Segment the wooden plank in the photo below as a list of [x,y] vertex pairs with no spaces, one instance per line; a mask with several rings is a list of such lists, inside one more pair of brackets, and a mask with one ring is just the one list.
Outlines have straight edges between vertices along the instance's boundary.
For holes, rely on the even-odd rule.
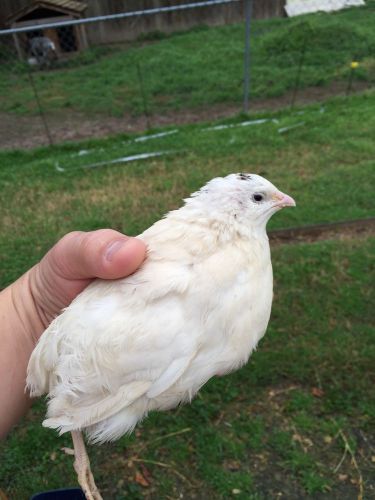
[[62,16],[46,18],[35,20],[31,20],[25,21],[15,22],[12,24],[12,28],[16,28],[32,26],[37,26],[42,24],[60,22],[72,20],[75,18],[67,14],[67,16]]
[[13,34],[12,36],[14,41],[18,56],[21,61],[25,58],[24,57],[23,50],[22,50],[18,34]]
[[357,234],[356,233],[368,232],[373,233],[375,230],[375,217],[370,217],[370,218],[350,220],[329,223],[325,223],[307,226],[289,228],[269,231],[268,235],[271,242],[288,242],[308,240],[315,240],[330,234],[337,234],[349,232]]

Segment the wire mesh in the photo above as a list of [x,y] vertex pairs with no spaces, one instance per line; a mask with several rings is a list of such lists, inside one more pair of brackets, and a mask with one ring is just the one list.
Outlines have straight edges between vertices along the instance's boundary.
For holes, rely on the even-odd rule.
[[[233,114],[243,109],[245,27],[243,5],[236,2],[232,7],[217,5],[205,7],[192,17],[189,30],[178,33],[171,33],[182,21],[186,27],[186,14],[160,13],[146,18],[136,17],[119,20],[101,20],[84,26],[79,24],[45,28],[36,25],[27,31],[0,35],[0,147],[27,147],[122,132],[142,130],[166,124],[185,123]],[[250,111],[275,108],[321,98],[338,93],[345,94],[371,86],[375,81],[374,46],[371,36],[371,22],[358,26],[356,15],[342,10],[342,15],[298,16],[288,20],[277,17],[269,19],[257,19],[262,13],[254,0],[251,33],[251,58]],[[210,28],[207,24],[213,16],[218,27]],[[374,15],[373,4],[367,7],[369,17]],[[322,2],[316,0],[316,7],[322,6]]]

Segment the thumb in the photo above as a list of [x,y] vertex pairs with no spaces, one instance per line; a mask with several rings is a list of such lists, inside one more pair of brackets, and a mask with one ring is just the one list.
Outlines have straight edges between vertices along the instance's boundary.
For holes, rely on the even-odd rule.
[[60,277],[67,280],[74,280],[94,278],[114,279],[126,276],[134,272],[144,260],[146,251],[145,244],[139,239],[126,236],[116,231],[108,229],[103,229],[91,232],[75,232],[65,235],[50,251],[46,257],[49,261],[49,267]]

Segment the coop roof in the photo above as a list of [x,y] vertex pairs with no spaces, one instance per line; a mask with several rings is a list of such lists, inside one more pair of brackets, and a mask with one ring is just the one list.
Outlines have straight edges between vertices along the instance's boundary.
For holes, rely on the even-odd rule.
[[87,4],[83,2],[75,0],[35,0],[30,3],[32,4],[18,10],[14,13],[9,16],[6,20],[7,24],[11,24],[20,20],[27,15],[37,9],[42,8],[53,10],[70,15],[81,17],[81,16],[86,9],[87,8]]

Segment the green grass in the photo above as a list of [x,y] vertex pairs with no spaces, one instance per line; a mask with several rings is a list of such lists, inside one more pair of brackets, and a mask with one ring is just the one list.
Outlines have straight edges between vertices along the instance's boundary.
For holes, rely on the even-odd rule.
[[[276,294],[268,333],[246,367],[232,375],[210,381],[192,404],[164,414],[152,414],[131,436],[111,445],[91,447],[89,451],[98,484],[107,499],[178,498],[181,493],[187,498],[239,499],[266,500],[282,492],[285,498],[357,498],[360,472],[367,499],[375,490],[373,461],[375,412],[373,397],[375,355],[371,286],[374,280],[370,267],[375,239],[362,237],[272,248]],[[75,229],[87,230],[108,226],[136,235],[168,210],[179,206],[182,198],[213,176],[239,171],[262,172],[280,188],[297,198],[297,208],[283,211],[272,219],[272,228],[373,216],[375,105],[374,91],[344,99],[336,99],[324,104],[324,113],[318,105],[264,116],[276,120],[257,125],[204,132],[208,125],[180,127],[175,134],[143,142],[133,142],[130,136],[34,150],[0,153],[1,220],[0,251],[1,267],[0,286],[5,286],[31,265],[65,232]],[[0,488],[11,498],[26,500],[33,492],[76,484],[71,458],[60,451],[61,446],[70,446],[69,436],[58,438],[54,432],[41,427],[45,403],[39,402],[0,447]],[[82,168],[91,163],[114,159],[125,155],[158,150],[173,151],[167,156],[126,164],[109,164],[93,169]],[[345,451],[345,440],[351,447],[339,469],[335,471]],[[301,123],[305,124],[280,134],[277,129]],[[236,126],[245,116],[225,122]],[[354,455],[359,470],[352,464],[350,452]],[[141,486],[141,475],[148,485]]]
[[[200,27],[187,32],[174,34],[147,43],[143,40],[121,47],[94,47],[66,64],[60,62],[54,70],[34,72],[34,79],[45,112],[122,115],[129,113],[142,115],[144,108],[138,73],[138,64],[142,73],[149,111],[154,113],[226,103],[240,103],[243,90],[243,69],[244,25],[242,23],[212,28]],[[375,13],[375,1],[370,0],[365,7],[345,10],[331,15],[317,14],[290,19],[253,20],[252,43],[251,94],[253,98],[263,98],[283,95],[294,87],[302,49],[307,46],[299,87],[322,86],[334,81],[348,81],[351,60],[360,61],[354,80],[375,83],[375,73],[373,17]],[[24,64],[18,72],[12,60],[6,59],[2,66],[0,84],[0,110],[19,114],[38,113],[36,104]]]
[[[284,212],[273,218],[269,227],[276,228],[366,217],[373,214],[373,191],[370,179],[374,178],[375,145],[373,140],[375,128],[375,92],[368,93],[348,99],[337,99],[326,104],[324,114],[320,107],[312,106],[296,112],[286,111],[267,116],[271,119],[263,124],[244,127],[234,127],[216,131],[206,129],[205,125],[182,127],[175,134],[143,142],[135,142],[126,137],[20,152],[0,153],[0,187],[2,195],[2,229],[0,239],[0,285],[4,285],[15,279],[20,272],[39,259],[58,237],[73,229],[92,229],[108,226],[136,235],[169,210],[179,206],[181,199],[198,188],[212,177],[240,171],[261,173],[274,182],[278,187],[296,198],[299,209]],[[171,154],[141,162],[110,165],[92,169],[82,168],[86,165],[144,152],[162,150]],[[302,121],[304,125],[281,134],[278,130]],[[240,118],[230,124],[235,125],[245,118]],[[56,171],[56,164],[65,171]],[[88,152],[79,157],[78,151]]]
[[[356,498],[358,474],[348,455],[337,473],[333,472],[343,454],[345,444],[339,431],[348,439],[362,474],[368,494],[375,488],[371,451],[365,439],[372,440],[375,421],[374,399],[368,397],[374,382],[372,367],[375,361],[374,332],[369,326],[372,319],[371,302],[367,292],[373,279],[368,272],[368,264],[375,249],[374,240],[340,241],[276,248],[273,253],[276,284],[276,294],[271,322],[267,335],[247,366],[233,375],[210,381],[193,404],[164,414],[153,414],[139,426],[134,436],[122,439],[115,444],[89,448],[97,479],[105,498],[167,498],[167,494],[175,498],[182,492],[187,499],[197,495],[201,498],[270,498],[279,490],[288,498],[315,498],[315,494],[326,494],[328,498],[338,498],[343,490],[347,498]],[[45,408],[39,403],[2,446],[1,485],[11,498],[25,499],[33,492],[75,483],[71,457],[65,455],[59,450],[63,445],[70,446],[68,437],[59,438],[51,431],[39,426]],[[147,479],[149,486],[142,486],[135,481],[137,472]],[[317,386],[321,391],[317,397],[313,395]],[[232,490],[240,490],[237,497]]]

